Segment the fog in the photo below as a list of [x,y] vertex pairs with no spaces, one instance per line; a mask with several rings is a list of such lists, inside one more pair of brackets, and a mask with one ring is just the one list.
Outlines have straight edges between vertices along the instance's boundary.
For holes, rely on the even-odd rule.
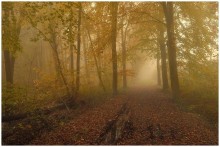
[[[40,2],[35,1],[29,2],[7,2],[2,3],[2,51],[2,110],[2,137],[3,145],[121,145],[174,145],[218,144],[218,35],[218,2],[212,2],[116,2]],[[209,129],[208,121],[213,126]]]
[[140,69],[137,72],[135,83],[134,85],[137,86],[145,87],[146,86],[153,86],[157,85],[157,73],[156,60],[149,60],[145,61],[140,65]]

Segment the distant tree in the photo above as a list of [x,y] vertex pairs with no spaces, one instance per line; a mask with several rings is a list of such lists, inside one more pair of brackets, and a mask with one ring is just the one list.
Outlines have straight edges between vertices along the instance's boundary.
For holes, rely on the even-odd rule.
[[113,81],[112,85],[113,91],[113,95],[117,95],[118,91],[117,90],[117,55],[116,46],[117,30],[117,16],[118,6],[118,2],[112,2],[111,5],[111,15],[112,33],[111,31],[112,37],[112,60],[113,76]]
[[90,44],[92,51],[93,57],[95,61],[95,64],[98,77],[99,81],[100,84],[103,89],[104,92],[106,92],[106,89],[103,82],[101,74],[100,66],[98,65],[98,61],[94,51],[94,47],[91,37],[89,29],[87,29],[88,37],[89,40],[91,45]]
[[74,26],[74,14],[72,8],[73,4],[72,6],[72,3],[67,3],[70,5],[70,9],[69,22],[66,23],[69,23],[69,27],[67,28],[69,28],[68,35],[69,42],[70,56],[70,70],[72,74],[72,94],[74,91],[75,81],[74,66],[74,41],[75,36],[73,28]]
[[127,44],[126,40],[127,40],[128,29],[129,25],[128,18],[126,16],[122,16],[122,20],[120,21],[122,21],[121,36],[122,53],[122,70],[123,84],[123,88],[126,89],[127,87],[127,80],[126,69],[127,61],[126,63],[127,50],[126,48]]
[[[36,3],[30,2],[32,3],[24,3],[26,4],[25,15],[27,19],[27,20],[38,33],[36,36],[36,39],[40,39],[38,38],[41,37],[50,44],[52,50],[56,68],[58,79],[62,78],[61,79],[66,89],[66,92],[68,97],[72,97],[72,95],[68,86],[66,78],[64,75],[63,68],[62,70],[61,62],[58,51],[58,40],[60,28],[60,25],[63,21],[59,14],[56,13],[58,8],[61,8],[58,6],[62,4],[60,3]],[[45,25],[45,22],[49,22],[47,23]],[[49,12],[48,9],[49,9],[51,10]],[[54,9],[50,9],[50,8],[52,8]],[[44,24],[43,26],[41,25]]]
[[78,27],[77,38],[77,64],[76,79],[76,96],[78,96],[78,94],[80,86],[80,58],[81,42],[81,21],[82,7],[81,2],[79,2],[78,15],[78,22],[77,29]]
[[[3,51],[5,63],[6,79],[7,83],[13,84],[14,82],[14,70],[15,58],[17,51],[21,50],[20,38],[19,38],[21,27],[22,18],[21,11],[21,5],[17,5],[17,7],[15,8],[15,5],[14,3],[7,2],[3,2],[2,5],[3,10],[2,21],[2,30],[3,30],[2,34],[3,40],[2,38]],[[16,13],[15,10],[16,9]]]
[[[110,41],[111,37],[111,33],[107,33],[110,31],[111,25],[105,22],[110,20],[105,16],[110,13],[107,11],[105,11],[108,4],[109,3],[95,3],[95,7],[92,8],[91,11],[87,12],[83,12],[83,25],[86,31],[88,43],[89,45],[87,52],[87,53],[91,55],[90,57],[94,59],[93,61],[95,66],[96,71],[99,84],[99,86],[104,90],[102,91],[106,92],[106,87],[105,83],[108,83],[103,79],[109,77],[104,77],[104,76],[108,71],[108,66],[107,64],[107,68],[105,64],[109,62],[108,60],[109,50],[106,50],[108,44],[112,42]],[[107,58],[104,54],[104,52],[108,53]]]
[[166,48],[164,34],[164,28],[163,26],[159,26],[159,33],[158,40],[160,49],[161,61],[162,76],[163,90],[169,89],[168,88],[168,82],[167,71],[166,56]]
[[85,33],[82,35],[83,52],[84,60],[85,70],[86,80],[88,85],[90,86],[90,75],[89,71],[88,58],[88,50],[89,44],[88,46],[89,42],[88,39],[86,37],[86,31],[81,31]]
[[160,60],[160,56],[159,49],[156,56],[158,57],[156,57],[157,61],[157,82],[160,87],[161,83],[161,71]]

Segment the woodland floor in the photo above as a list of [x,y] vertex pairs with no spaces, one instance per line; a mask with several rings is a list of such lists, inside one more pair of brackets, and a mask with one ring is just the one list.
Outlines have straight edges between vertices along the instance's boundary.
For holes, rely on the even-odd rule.
[[[29,143],[33,145],[101,145],[99,144],[116,145],[218,145],[218,130],[211,127],[207,121],[197,114],[184,111],[179,108],[172,100],[168,94],[166,94],[157,88],[142,89],[138,88],[125,95],[121,95],[108,100],[104,103],[96,107],[83,111],[78,115],[74,117],[63,125],[61,125],[52,130],[43,132]],[[76,113],[71,114],[75,115]]]

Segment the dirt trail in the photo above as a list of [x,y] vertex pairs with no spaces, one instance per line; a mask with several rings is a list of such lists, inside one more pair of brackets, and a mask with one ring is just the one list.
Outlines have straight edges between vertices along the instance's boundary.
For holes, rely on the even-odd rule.
[[196,114],[181,111],[175,104],[169,96],[157,88],[149,88],[147,89],[137,89],[129,93],[125,96],[120,96],[107,102],[101,106],[94,109],[82,115],[77,119],[74,120],[66,125],[61,127],[34,140],[31,144],[57,144],[61,145],[70,144],[74,145],[79,144],[87,145],[96,144],[107,144],[130,145],[168,145],[172,144],[179,145],[207,145],[218,144],[218,134],[211,130],[207,122],[206,122]]

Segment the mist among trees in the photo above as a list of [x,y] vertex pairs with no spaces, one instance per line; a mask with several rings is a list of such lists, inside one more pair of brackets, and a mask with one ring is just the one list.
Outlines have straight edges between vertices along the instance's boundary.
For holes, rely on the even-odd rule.
[[203,145],[218,144],[218,12],[218,2],[167,2],[162,2],[2,2],[2,145],[24,145],[28,144],[55,145],[185,145]]

